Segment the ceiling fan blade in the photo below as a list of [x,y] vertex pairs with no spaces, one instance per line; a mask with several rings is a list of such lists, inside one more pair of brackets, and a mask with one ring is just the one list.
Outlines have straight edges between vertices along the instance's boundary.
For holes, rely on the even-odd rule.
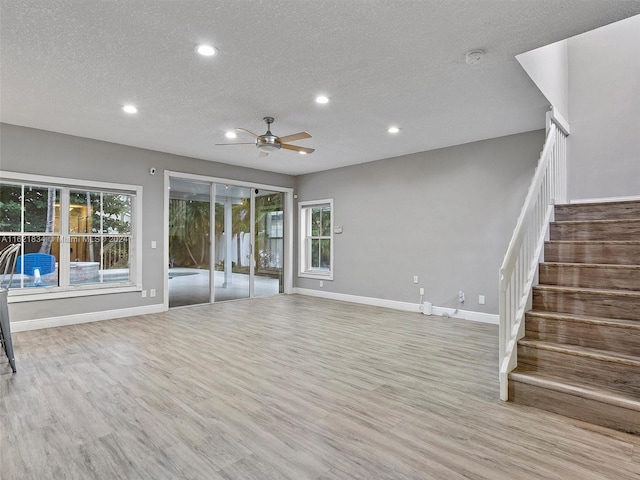
[[247,129],[241,128],[235,128],[236,131],[243,132],[248,134],[255,138],[256,138],[259,136],[248,130]]
[[268,156],[269,154],[268,152],[260,151],[258,156],[259,158]]
[[233,143],[217,144],[214,145],[218,146],[224,146],[243,145],[255,145],[255,142],[247,142],[245,143]]
[[307,153],[308,154],[313,153],[316,149],[287,144],[281,144],[281,148],[294,151]]
[[305,139],[313,137],[307,132],[299,132],[299,133],[288,135],[287,136],[279,137],[280,142],[282,143]]

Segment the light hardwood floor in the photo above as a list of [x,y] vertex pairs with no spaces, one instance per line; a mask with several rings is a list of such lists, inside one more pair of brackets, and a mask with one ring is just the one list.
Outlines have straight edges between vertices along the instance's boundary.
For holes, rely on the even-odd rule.
[[529,407],[498,401],[496,326],[292,295],[179,309],[167,313],[14,334],[18,373],[13,376],[5,363],[0,363],[0,476],[2,480],[89,479],[242,479],[343,480],[352,479],[465,479],[514,480],[537,479],[640,479],[640,437],[592,426]]

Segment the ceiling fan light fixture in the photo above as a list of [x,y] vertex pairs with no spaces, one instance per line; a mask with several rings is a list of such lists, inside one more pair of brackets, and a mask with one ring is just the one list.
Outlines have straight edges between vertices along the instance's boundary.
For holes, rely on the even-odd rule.
[[210,57],[211,56],[215,56],[218,52],[218,50],[214,47],[210,45],[206,44],[201,44],[196,46],[196,52],[201,55],[204,56]]
[[267,143],[265,144],[259,144],[258,147],[259,150],[268,153],[273,152],[280,149],[280,145],[275,143]]
[[307,152],[303,151],[299,151],[299,154],[302,155],[307,155]]
[[233,139],[237,138],[237,135],[235,131],[230,131],[232,130],[225,132],[225,137],[229,139]]

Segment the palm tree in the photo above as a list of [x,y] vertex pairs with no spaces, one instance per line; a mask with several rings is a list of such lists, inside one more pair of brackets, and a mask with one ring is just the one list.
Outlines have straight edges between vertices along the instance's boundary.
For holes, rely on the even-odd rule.
[[[179,199],[171,199],[169,211],[170,255],[173,258],[179,257],[182,252],[179,245],[183,247],[194,266],[199,266],[205,263],[208,251],[209,242],[210,216],[210,202],[190,201]],[[195,250],[199,248],[199,259],[197,259]]]

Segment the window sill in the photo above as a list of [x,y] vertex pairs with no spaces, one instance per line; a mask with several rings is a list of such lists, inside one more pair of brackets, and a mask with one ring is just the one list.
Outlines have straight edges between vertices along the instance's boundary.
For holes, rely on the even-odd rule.
[[14,290],[9,291],[8,304],[26,302],[81,297],[125,293],[141,291],[142,287],[131,284],[123,284],[125,285],[97,287],[94,285],[87,285],[61,290],[56,287],[47,287],[34,291]]
[[303,278],[307,278],[325,280],[333,280],[333,273],[331,272],[299,272],[297,277]]

